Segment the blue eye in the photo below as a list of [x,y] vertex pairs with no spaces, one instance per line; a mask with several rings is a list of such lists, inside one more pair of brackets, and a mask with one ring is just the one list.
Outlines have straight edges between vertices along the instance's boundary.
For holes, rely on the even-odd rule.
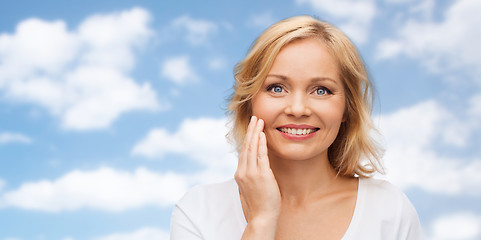
[[272,88],[272,91],[276,93],[281,93],[283,91],[282,87],[278,86],[276,86]]
[[284,90],[282,86],[277,84],[272,84],[268,86],[266,90],[273,93],[277,94],[285,92],[284,91]]
[[315,89],[317,90],[315,91],[317,95],[323,95],[327,94],[327,90],[324,88],[317,88],[319,89]]

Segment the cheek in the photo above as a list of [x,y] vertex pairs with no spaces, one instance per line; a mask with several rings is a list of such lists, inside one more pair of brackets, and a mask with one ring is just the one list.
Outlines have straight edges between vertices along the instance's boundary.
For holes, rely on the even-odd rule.
[[331,102],[325,102],[325,104],[318,104],[316,107],[316,112],[319,117],[324,120],[326,125],[335,126],[339,125],[343,122],[345,121],[345,109],[344,102],[340,101],[335,101]]
[[336,122],[336,125],[340,125],[343,121],[344,123],[346,119],[345,116],[345,111],[342,109],[338,109],[338,110],[333,117],[333,121]]
[[337,106],[335,106],[333,111],[333,115],[336,119],[337,120],[342,122],[346,120],[345,119],[346,112],[344,104],[343,103],[341,104],[337,104]]
[[257,96],[252,99],[252,114],[264,120],[266,124],[269,124],[269,121],[275,111],[273,106],[277,105],[272,103],[262,96]]

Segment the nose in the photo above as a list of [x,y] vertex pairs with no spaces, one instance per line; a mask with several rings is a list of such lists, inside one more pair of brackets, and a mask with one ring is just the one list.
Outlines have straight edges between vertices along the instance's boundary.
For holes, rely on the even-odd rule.
[[309,105],[308,98],[305,94],[294,94],[289,98],[287,100],[287,105],[286,103],[285,113],[290,116],[299,117],[305,117],[309,116],[313,113],[312,112]]

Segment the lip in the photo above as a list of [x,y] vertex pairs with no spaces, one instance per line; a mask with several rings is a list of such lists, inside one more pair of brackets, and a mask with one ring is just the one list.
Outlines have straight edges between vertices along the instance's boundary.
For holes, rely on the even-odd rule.
[[316,131],[315,131],[305,135],[299,135],[287,133],[280,131],[280,128],[285,128],[304,129],[319,129],[319,128],[312,126],[304,124],[299,124],[301,125],[295,124],[286,124],[288,125],[283,125],[276,128],[276,129],[281,135],[287,139],[297,141],[301,141],[309,139],[313,137],[318,132]]
[[301,125],[295,124],[286,124],[288,125],[283,125],[276,128],[288,128],[305,129],[316,129],[317,127],[312,126],[304,124],[299,124]]

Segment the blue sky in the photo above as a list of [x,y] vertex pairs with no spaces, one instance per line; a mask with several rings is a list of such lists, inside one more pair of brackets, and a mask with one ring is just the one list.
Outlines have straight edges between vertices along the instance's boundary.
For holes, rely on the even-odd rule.
[[373,116],[382,136],[377,136],[386,148],[384,160],[388,172],[384,177],[405,191],[418,211],[427,239],[481,239],[481,137],[481,62],[480,1],[472,0],[445,1],[423,0],[353,0],[215,1],[21,1],[0,2],[0,240],[27,239],[80,240],[168,239],[170,212],[175,201],[193,185],[232,178],[237,160],[224,136],[227,130],[225,108],[233,81],[232,72],[234,64],[243,58],[252,42],[269,24],[287,17],[304,14],[317,16],[338,26],[352,38],[364,58],[376,87],[376,100]]

